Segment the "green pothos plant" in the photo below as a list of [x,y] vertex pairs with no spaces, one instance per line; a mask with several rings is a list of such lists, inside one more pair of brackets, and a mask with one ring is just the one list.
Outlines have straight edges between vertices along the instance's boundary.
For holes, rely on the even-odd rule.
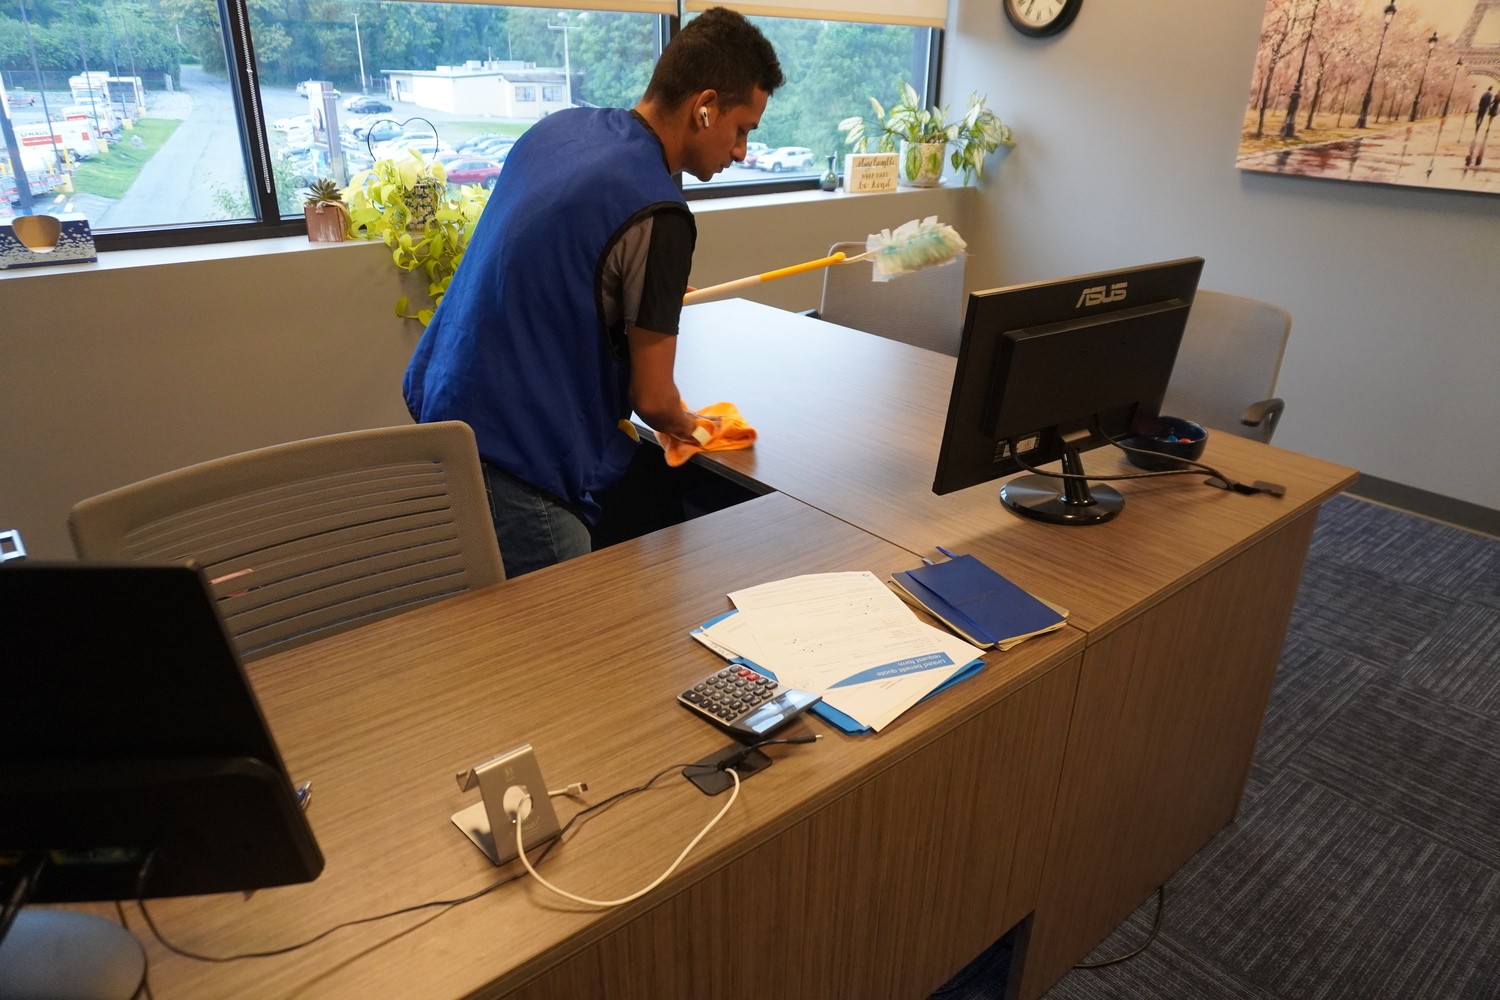
[[405,271],[421,271],[427,280],[427,294],[432,304],[413,311],[408,296],[402,295],[395,304],[396,315],[427,325],[442,299],[465,252],[490,192],[476,185],[465,185],[450,194],[443,165],[409,150],[405,156],[377,161],[368,169],[354,176],[343,193],[349,215],[349,232],[356,238],[382,240],[391,251],[394,264]]

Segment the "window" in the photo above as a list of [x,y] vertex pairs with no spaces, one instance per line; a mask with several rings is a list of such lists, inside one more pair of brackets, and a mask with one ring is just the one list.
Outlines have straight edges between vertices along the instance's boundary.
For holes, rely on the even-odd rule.
[[711,187],[720,193],[769,180],[799,178],[810,183],[826,172],[830,155],[840,170],[846,149],[836,123],[853,114],[870,114],[869,97],[874,96],[887,106],[896,99],[899,82],[909,81],[922,93],[927,93],[933,60],[931,53],[934,32],[927,28],[774,17],[750,17],[776,48],[786,79],[769,102],[759,128],[752,133],[745,161],[722,171],[707,183],[685,175],[684,184],[687,189]]
[[[16,211],[23,194],[16,175],[24,172],[36,211],[59,203],[88,214],[101,249],[285,235],[301,231],[301,189],[316,176],[344,180],[377,158],[402,149],[492,157],[542,115],[562,105],[631,106],[643,91],[672,20],[661,14],[681,5],[663,0],[598,0],[603,10],[550,8],[545,0],[519,0],[528,6],[389,0],[225,0],[224,4],[157,0],[29,0],[0,9],[0,74],[13,133],[0,130],[0,214]],[[767,149],[797,148],[770,159],[771,169],[732,166],[707,186],[686,177],[689,195],[814,183],[832,153],[843,152],[834,124],[906,78],[925,90],[935,32],[924,28],[756,16],[781,56],[788,78],[753,138]]]

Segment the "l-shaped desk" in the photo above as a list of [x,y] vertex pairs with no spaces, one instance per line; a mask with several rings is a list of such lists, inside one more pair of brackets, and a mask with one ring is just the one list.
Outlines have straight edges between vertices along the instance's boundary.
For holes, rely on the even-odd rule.
[[[929,491],[955,360],[738,299],[689,307],[678,349],[678,383],[690,404],[732,400],[761,434],[754,450],[699,457],[763,496],[558,566],[251,664],[248,670],[294,778],[316,783],[309,816],[328,865],[317,882],[238,896],[156,901],[152,916],[174,944],[211,955],[277,949],[344,922],[418,903],[467,897],[520,869],[493,867],[448,821],[474,797],[459,791],[452,775],[498,752],[529,741],[552,787],[586,780],[592,802],[724,746],[725,738],[675,705],[675,693],[719,663],[687,633],[728,606],[728,591],[800,573],[909,568],[937,545],[975,554],[1029,590],[1071,610],[1069,628],[987,656],[985,669],[873,735],[849,737],[813,720],[819,744],[771,749],[775,765],[747,781],[734,808],[665,884],[625,907],[596,911],[557,899],[524,876],[471,901],[345,929],[289,955],[211,966],[168,954],[136,919],[130,921],[148,949],[155,997],[466,997],[738,1000],[742,998],[924,997],[1003,933],[1020,926],[1011,995],[1036,998],[1235,816],[1319,504],[1354,480],[1352,469],[1215,433],[1205,458],[1233,476],[1286,484],[1284,499],[1211,490],[1190,476],[1122,482],[1126,509],[1108,525],[1062,529],[1003,513],[990,484],[940,498]],[[606,899],[631,893],[663,870],[720,805],[675,775],[583,823],[544,863],[547,877],[575,893]],[[1118,462],[1098,451],[1085,464],[1103,472]],[[578,808],[558,799],[563,820]]]

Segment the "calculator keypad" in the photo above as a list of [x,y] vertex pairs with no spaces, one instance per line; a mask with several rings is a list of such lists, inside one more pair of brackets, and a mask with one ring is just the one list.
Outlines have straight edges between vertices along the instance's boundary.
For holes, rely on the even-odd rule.
[[681,694],[678,699],[697,711],[729,725],[776,695],[778,688],[777,682],[747,667],[731,665],[704,678]]

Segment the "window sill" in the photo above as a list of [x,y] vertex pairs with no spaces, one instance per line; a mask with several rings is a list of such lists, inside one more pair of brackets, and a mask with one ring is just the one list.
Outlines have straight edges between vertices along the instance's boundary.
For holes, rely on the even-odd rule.
[[[312,243],[304,235],[229,242],[126,250],[100,251],[96,263],[27,267],[0,271],[0,281],[26,278],[188,264],[200,262],[298,253],[347,251],[350,247],[385,248],[378,241],[354,240],[337,243]],[[798,205],[816,204],[849,207],[858,200],[869,203],[892,226],[924,210],[923,201],[934,201],[927,214],[939,212],[938,201],[946,201],[956,190],[947,186],[934,188],[899,188],[893,192],[852,194],[842,191],[800,190],[763,194],[719,197],[688,202],[693,214],[719,216],[725,213],[745,216],[747,228],[756,224],[755,215]],[[884,207],[894,200],[898,207]]]

